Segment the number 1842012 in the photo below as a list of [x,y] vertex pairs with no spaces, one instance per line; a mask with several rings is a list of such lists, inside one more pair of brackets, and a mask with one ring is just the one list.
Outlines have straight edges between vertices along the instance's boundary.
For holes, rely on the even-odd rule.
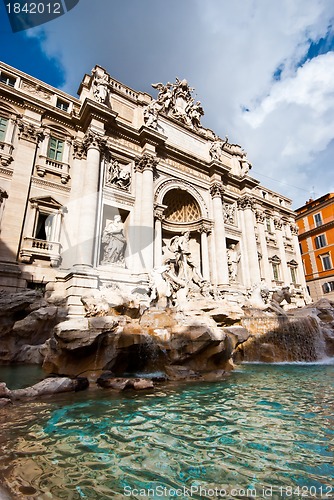
[[62,14],[63,12],[62,6],[60,2],[55,2],[41,3],[43,2],[36,3],[32,2],[22,3],[14,2],[16,3],[10,3],[6,4],[8,14]]

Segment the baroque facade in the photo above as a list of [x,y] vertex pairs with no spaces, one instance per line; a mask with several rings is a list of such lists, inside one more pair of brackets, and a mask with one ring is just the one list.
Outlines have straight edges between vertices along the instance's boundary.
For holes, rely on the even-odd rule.
[[11,290],[47,285],[49,289],[61,290],[68,298],[70,313],[76,314],[82,306],[78,297],[86,290],[113,282],[122,283],[131,288],[149,283],[150,272],[168,263],[173,265],[174,286],[180,286],[187,275],[202,288],[206,285],[222,293],[244,293],[259,285],[273,290],[287,285],[301,299],[306,288],[298,240],[298,230],[290,200],[260,185],[249,173],[251,165],[244,150],[201,125],[203,110],[199,101],[195,102],[192,89],[186,80],[155,84],[156,98],[134,90],[115,80],[100,65],[84,76],[78,91],[79,98],[75,98],[5,64],[0,64],[1,109],[0,114],[0,215],[1,243],[0,250],[0,288]]
[[334,296],[334,269],[333,265],[334,241],[334,193],[327,193],[326,195],[314,200],[310,199],[306,204],[296,210],[297,216],[296,220],[299,228],[299,239],[306,280],[310,295],[315,301],[325,297],[333,300]]

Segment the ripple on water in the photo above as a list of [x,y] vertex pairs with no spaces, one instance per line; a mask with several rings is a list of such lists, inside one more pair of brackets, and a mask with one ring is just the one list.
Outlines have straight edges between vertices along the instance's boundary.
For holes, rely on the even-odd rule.
[[0,468],[4,481],[18,498],[59,499],[79,499],[124,498],[124,487],[141,488],[179,488],[200,485],[204,487],[249,487],[306,485],[327,486],[334,474],[333,458],[334,444],[332,407],[334,366],[287,366],[247,365],[222,383],[182,385],[178,388],[166,386],[155,394],[140,395],[129,393],[115,397],[103,391],[90,400],[90,394],[78,394],[74,404],[67,395],[57,399],[14,406],[3,413],[0,435],[1,448]]

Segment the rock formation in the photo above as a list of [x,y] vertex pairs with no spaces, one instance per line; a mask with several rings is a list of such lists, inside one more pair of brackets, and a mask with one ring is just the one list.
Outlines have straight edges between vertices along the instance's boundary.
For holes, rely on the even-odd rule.
[[20,389],[12,390],[8,389],[5,383],[0,383],[0,407],[4,406],[16,400],[29,399],[33,399],[37,397],[46,396],[58,393],[69,392],[77,392],[88,388],[89,384],[88,379],[83,377],[75,378],[76,379],[65,377],[49,377],[29,387]]
[[12,294],[0,290],[0,363],[4,364],[13,363],[26,363],[41,364],[45,355],[45,341],[51,337],[53,328],[57,323],[63,320],[66,316],[67,312],[62,299],[56,298],[46,300],[39,291],[28,290]]
[[[244,361],[313,361],[324,356],[334,356],[334,305],[325,299],[303,308],[284,310],[280,305],[274,304],[258,290],[248,299],[244,296],[239,304],[209,293],[203,297],[201,289],[180,305],[162,308],[150,298],[148,290],[138,289],[130,293],[113,285],[111,288],[98,290],[81,298],[86,310],[86,317],[68,318],[66,307],[59,298],[43,298],[38,292],[28,291],[10,295],[0,294],[0,362],[5,363],[25,362],[42,364],[46,373],[70,377],[86,376],[91,380],[102,380],[100,385],[117,388],[151,388],[150,382],[134,381],[139,377],[157,372],[169,380],[212,380],[221,378],[225,373],[233,369],[234,363]],[[9,399],[4,387],[0,388],[0,403],[7,404]]]

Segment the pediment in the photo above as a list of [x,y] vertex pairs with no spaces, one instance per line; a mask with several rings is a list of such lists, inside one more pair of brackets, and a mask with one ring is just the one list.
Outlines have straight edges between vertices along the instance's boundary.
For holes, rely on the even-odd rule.
[[276,264],[280,264],[281,263],[281,259],[276,255],[275,255],[269,259],[269,261]]
[[41,206],[44,206],[58,210],[58,209],[62,208],[62,204],[59,203],[56,199],[51,196],[46,196],[44,197],[40,197],[32,198],[29,200],[31,203],[35,203]]

